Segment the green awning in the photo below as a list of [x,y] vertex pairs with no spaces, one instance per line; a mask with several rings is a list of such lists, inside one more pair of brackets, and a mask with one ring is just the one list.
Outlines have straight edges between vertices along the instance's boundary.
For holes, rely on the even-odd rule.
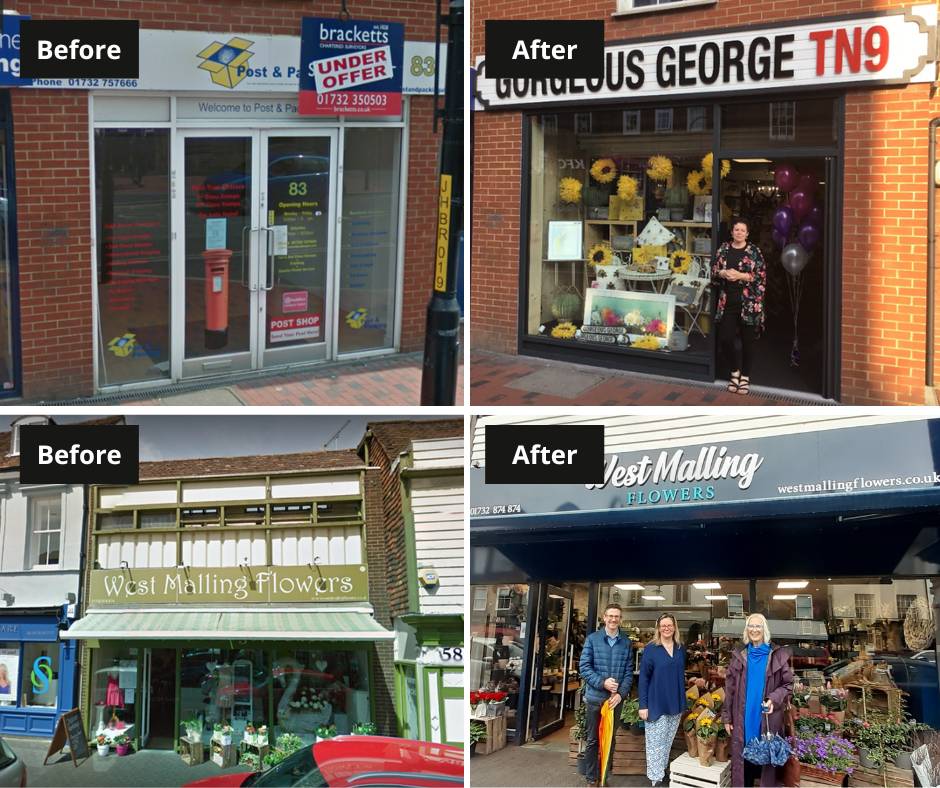
[[367,611],[281,611],[185,612],[169,611],[151,611],[93,612],[74,622],[69,629],[60,633],[62,639],[136,639],[140,640],[195,639],[338,641],[361,640],[371,641],[393,639],[395,634],[381,626]]

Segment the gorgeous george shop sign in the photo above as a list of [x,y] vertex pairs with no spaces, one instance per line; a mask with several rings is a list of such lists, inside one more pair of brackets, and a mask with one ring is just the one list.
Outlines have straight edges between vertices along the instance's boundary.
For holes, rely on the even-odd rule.
[[475,104],[485,109],[515,106],[610,100],[638,97],[707,93],[862,84],[903,84],[935,80],[937,5],[919,5],[902,11],[739,30],[729,32],[707,31],[665,39],[608,44],[605,48],[605,76],[592,79],[488,79],[484,58],[477,58]]

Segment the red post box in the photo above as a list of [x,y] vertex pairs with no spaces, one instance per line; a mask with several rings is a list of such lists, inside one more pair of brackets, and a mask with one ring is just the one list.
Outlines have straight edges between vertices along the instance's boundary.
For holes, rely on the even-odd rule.
[[203,250],[205,270],[205,301],[206,305],[205,332],[205,344],[207,349],[219,349],[225,347],[228,342],[229,304],[229,266],[233,251],[226,249]]

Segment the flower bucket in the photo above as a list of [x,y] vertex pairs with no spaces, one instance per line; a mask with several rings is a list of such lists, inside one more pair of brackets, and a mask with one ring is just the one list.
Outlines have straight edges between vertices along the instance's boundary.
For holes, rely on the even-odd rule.
[[130,743],[116,745],[116,752],[118,756],[127,756],[130,752]]
[[909,751],[904,751],[897,753],[894,759],[894,764],[899,768],[908,771],[913,770],[912,757],[911,759],[912,753]]
[[232,735],[224,733],[220,735],[220,742],[222,746],[230,746],[232,743]]
[[694,758],[698,756],[698,746],[697,737],[693,731],[684,731],[688,755]]
[[698,758],[700,765],[706,767],[710,766],[715,759],[716,737],[711,736],[704,739],[699,737],[698,742]]
[[835,785],[841,786],[846,775],[844,772],[829,772],[801,762],[800,767],[801,778],[809,778],[815,781]]
[[505,715],[507,704],[505,700],[502,701],[490,702],[489,706],[492,711],[492,716],[500,717]]
[[98,755],[103,757],[108,755],[110,750],[110,744],[97,744],[97,751]]
[[878,767],[876,765],[869,756],[869,749],[860,746],[858,749],[860,763],[863,767],[871,769]]
[[718,738],[715,747],[715,761],[719,763],[727,763],[730,759],[730,748],[731,740],[729,736],[724,738]]

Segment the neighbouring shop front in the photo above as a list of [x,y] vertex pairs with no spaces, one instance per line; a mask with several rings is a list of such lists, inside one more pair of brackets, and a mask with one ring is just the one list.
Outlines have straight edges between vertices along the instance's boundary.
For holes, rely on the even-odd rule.
[[605,605],[616,602],[623,610],[622,630],[633,640],[637,656],[651,636],[659,613],[673,612],[689,651],[688,675],[720,683],[732,647],[741,641],[747,614],[758,611],[767,617],[775,641],[792,646],[794,672],[810,687],[835,681],[855,692],[856,671],[886,668],[895,697],[903,697],[909,717],[940,729],[940,707],[935,630],[940,553],[940,531],[936,524],[940,495],[940,421],[928,420],[889,425],[863,426],[606,456],[605,482],[597,485],[485,485],[482,468],[471,470],[470,688],[507,692],[508,735],[518,743],[556,733],[566,738],[580,700],[578,662],[585,636],[600,626]]
[[[874,108],[908,98],[910,108],[934,76],[936,8],[920,6],[877,13],[714,29],[695,22],[668,37],[640,38],[619,19],[608,20],[604,76],[596,79],[516,79],[488,77],[484,59],[476,61],[475,118],[475,283],[498,279],[511,294],[501,309],[482,301],[476,320],[481,347],[701,381],[729,378],[731,360],[720,350],[715,319],[719,290],[711,281],[717,247],[731,239],[731,218],[745,217],[767,264],[763,302],[764,328],[752,362],[751,382],[800,395],[850,401],[922,402],[923,367],[907,394],[887,399],[884,390],[899,385],[908,371],[889,381],[848,353],[845,345],[856,340],[856,318],[879,311],[880,274],[872,278],[872,261],[895,231],[869,210],[879,204],[882,163],[858,137],[896,136],[896,131],[871,124]],[[899,199],[925,200],[926,169],[891,171],[906,185]],[[523,163],[518,181],[498,166],[509,153],[502,141],[505,126]],[[501,225],[509,191],[520,202],[519,230]],[[895,347],[893,340],[866,321],[866,349]],[[926,136],[930,116],[925,108],[911,124]],[[924,237],[921,229],[898,226],[896,235]],[[910,337],[911,350],[927,342],[920,334]],[[927,137],[916,136],[919,153],[927,150]],[[926,293],[926,279],[919,277],[915,292]],[[871,91],[895,85],[895,95]],[[901,307],[896,319],[903,322],[911,315]],[[882,315],[890,322],[895,319],[891,306]],[[866,237],[859,248],[851,238]]]
[[[141,464],[141,485],[94,489],[86,608],[65,636],[82,642],[81,706],[91,735],[128,736],[138,747],[173,749],[186,726],[201,731],[206,744],[218,726],[232,725],[234,742],[240,742],[248,726],[268,726],[271,739],[288,732],[311,744],[320,732],[348,733],[373,722],[380,732],[391,732],[393,717],[391,643],[395,635],[373,618],[365,535],[366,517],[360,463],[352,451],[239,459],[246,474],[254,461],[255,475],[210,478],[213,463],[232,469],[231,459],[193,461],[200,478],[187,477],[181,463]],[[317,472],[317,462],[333,468],[346,466],[342,472]],[[257,470],[275,465],[277,476]],[[179,482],[161,475],[176,471]]]
[[8,735],[50,737],[61,714],[74,707],[76,695],[77,664],[75,643],[65,639],[60,640],[60,622],[66,621],[62,609],[42,615],[34,614],[24,615],[0,614],[0,733]]

